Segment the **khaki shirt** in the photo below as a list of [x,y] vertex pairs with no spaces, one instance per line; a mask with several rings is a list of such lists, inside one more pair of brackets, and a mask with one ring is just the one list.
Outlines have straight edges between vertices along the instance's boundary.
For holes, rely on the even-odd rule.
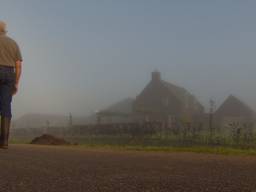
[[15,41],[9,37],[4,34],[0,33],[0,66],[16,67],[15,66],[17,61],[22,61],[22,56],[19,47]]

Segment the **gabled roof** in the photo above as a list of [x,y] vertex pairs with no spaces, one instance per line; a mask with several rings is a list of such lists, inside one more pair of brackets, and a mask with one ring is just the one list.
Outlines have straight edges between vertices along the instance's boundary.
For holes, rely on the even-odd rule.
[[134,100],[135,99],[130,98],[126,98],[128,99],[125,99],[117,103],[116,103],[105,109],[100,111],[100,113],[109,114],[107,113],[112,114],[128,114],[132,113],[132,107]]
[[248,106],[236,97],[232,95],[230,95],[218,109],[215,113],[216,116],[219,117],[229,116],[230,117],[247,117],[249,118],[254,116],[254,111]]
[[197,103],[196,104],[201,106],[203,109],[203,107],[200,103],[196,98],[195,96],[188,92],[185,88],[179,87],[175,85],[168,82],[162,81],[161,81],[164,85],[165,86],[168,88],[169,92],[171,92],[174,96],[175,94],[175,97],[183,103],[184,103],[186,98],[185,97],[195,100],[193,101]]
[[[147,106],[152,107],[157,110],[166,110],[171,111],[175,113],[193,113],[195,114],[204,112],[204,108],[194,96],[185,89],[168,82],[162,80],[159,72],[153,72],[152,74],[152,78],[150,82],[137,97],[135,103],[135,108],[138,107],[146,108]],[[161,106],[158,104],[165,102],[165,98],[162,97],[166,97],[166,101],[167,105],[163,104],[165,106]]]
[[191,102],[191,101],[195,104],[200,106],[203,110],[203,106],[200,103],[196,98],[195,96],[188,92],[185,88],[177,86],[171,83],[162,80],[155,81],[157,82],[152,81],[146,86],[140,94],[139,97],[144,97],[147,93],[147,95],[151,95],[155,93],[155,91],[153,88],[152,84],[158,83],[157,84],[157,86],[165,87],[168,92],[168,94],[173,96],[174,99],[175,97],[175,102],[181,102],[179,103],[184,104],[187,102]]
[[184,97],[184,95],[191,95],[188,91],[181,87],[179,87],[175,85],[168,82],[162,80],[161,82],[167,89],[168,87],[169,92],[170,92],[175,95],[175,97],[178,99],[182,99],[180,98]]

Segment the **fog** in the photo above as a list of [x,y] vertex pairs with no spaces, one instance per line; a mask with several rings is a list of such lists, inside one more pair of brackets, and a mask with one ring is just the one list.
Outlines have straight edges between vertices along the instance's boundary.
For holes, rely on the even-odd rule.
[[238,2],[230,1],[178,1],[107,1],[57,0],[53,1],[49,0],[0,0],[1,20],[7,21],[9,34],[19,43],[24,57],[23,70],[20,89],[13,103],[14,119],[28,113],[73,114],[79,116],[85,116],[126,98],[135,98],[150,80],[152,71],[157,69],[165,80],[188,89],[208,109],[209,99],[214,99],[219,106],[229,94],[234,94],[254,109],[256,109],[255,71],[256,51],[255,1],[242,1]]

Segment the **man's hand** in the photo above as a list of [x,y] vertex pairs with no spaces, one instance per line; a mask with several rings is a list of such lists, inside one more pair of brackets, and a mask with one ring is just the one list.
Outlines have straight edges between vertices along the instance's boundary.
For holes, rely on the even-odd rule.
[[16,73],[15,82],[16,82],[14,86],[13,96],[14,95],[18,92],[18,86],[21,74],[22,68],[22,62],[21,61],[17,61],[15,67],[15,75]]
[[16,94],[18,91],[18,84],[16,84],[15,83],[14,88],[12,95],[16,95]]

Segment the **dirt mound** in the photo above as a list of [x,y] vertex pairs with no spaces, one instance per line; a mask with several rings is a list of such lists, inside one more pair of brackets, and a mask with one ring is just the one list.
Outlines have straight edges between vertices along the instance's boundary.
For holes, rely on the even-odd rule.
[[54,137],[54,136],[46,134],[45,134],[39,137],[37,137],[31,141],[31,144],[48,145],[67,145],[71,144],[63,139]]

